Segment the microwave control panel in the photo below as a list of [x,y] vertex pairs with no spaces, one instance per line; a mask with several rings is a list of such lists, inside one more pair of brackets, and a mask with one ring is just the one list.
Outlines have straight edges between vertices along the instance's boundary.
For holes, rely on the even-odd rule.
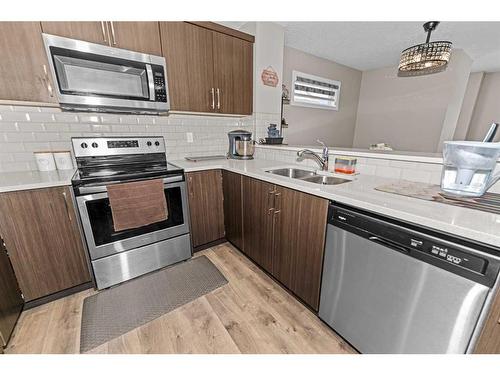
[[163,67],[158,65],[153,65],[152,68],[154,81],[155,93],[155,101],[162,102],[167,102],[167,98],[166,83],[165,75]]

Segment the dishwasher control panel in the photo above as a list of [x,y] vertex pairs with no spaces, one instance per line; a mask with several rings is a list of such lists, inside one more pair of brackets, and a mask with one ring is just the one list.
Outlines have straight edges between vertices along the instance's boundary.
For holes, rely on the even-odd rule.
[[458,265],[462,267],[478,273],[484,274],[487,264],[488,264],[486,260],[480,257],[471,254],[465,253],[461,251],[438,243],[433,243],[431,242],[423,246],[417,250],[425,252],[433,256],[455,265]]
[[329,224],[351,231],[371,241],[405,254],[447,269],[453,272],[464,273],[474,273],[478,278],[485,277],[489,279],[493,276],[489,269],[491,257],[483,256],[460,245],[456,245],[437,236],[434,236],[405,227],[403,223],[398,224],[354,210],[344,209],[331,205],[329,210],[328,219]]

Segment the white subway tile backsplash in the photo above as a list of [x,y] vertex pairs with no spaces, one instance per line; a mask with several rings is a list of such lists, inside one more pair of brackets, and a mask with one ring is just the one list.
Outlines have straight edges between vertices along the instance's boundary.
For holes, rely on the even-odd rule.
[[25,148],[24,143],[10,143],[2,142],[0,145],[0,152],[18,152],[25,151]]
[[79,114],[78,117],[79,121],[83,123],[100,123],[101,121],[101,116],[96,115],[92,114]]
[[18,112],[7,111],[1,113],[1,120],[3,121],[16,122],[24,122],[29,121],[29,115],[28,113]]
[[9,123],[10,122],[0,122],[0,132],[14,132],[19,131],[19,129],[17,123],[13,122]]
[[136,124],[138,123],[137,116],[129,115],[121,115],[120,118],[120,123],[125,124]]
[[58,113],[54,114],[55,121],[59,122],[63,122],[68,123],[79,122],[78,117],[76,114],[62,113]]
[[[167,155],[170,160],[182,158],[187,155],[222,154],[227,152],[228,143],[227,132],[245,126],[253,126],[255,117],[250,116],[241,120],[233,118],[185,115],[149,116],[81,113],[61,112],[60,108],[48,107],[35,107],[0,105],[0,171],[29,170],[36,170],[33,154],[34,151],[65,150],[71,149],[70,137],[91,136],[115,136],[148,135],[163,136],[166,142]],[[193,133],[193,143],[187,143],[186,137],[187,132]]]
[[71,132],[90,132],[92,131],[91,126],[90,124],[78,123],[73,123],[75,124],[70,124],[69,127]]
[[43,122],[43,123],[56,121],[55,120],[55,116],[53,113],[39,112],[31,112],[27,115],[29,115],[29,120],[35,122]]
[[118,124],[120,123],[120,119],[119,115],[109,114],[104,115],[100,116],[100,121],[104,124]]
[[34,133],[27,133],[15,132],[9,133],[11,132],[7,133],[4,133],[4,138],[5,142],[26,142],[35,141],[35,137]]
[[50,123],[43,126],[45,130],[45,132],[69,132],[70,130],[70,125],[65,123]]
[[25,150],[30,152],[41,151],[51,151],[51,147],[49,143],[50,142],[24,142],[24,148]]

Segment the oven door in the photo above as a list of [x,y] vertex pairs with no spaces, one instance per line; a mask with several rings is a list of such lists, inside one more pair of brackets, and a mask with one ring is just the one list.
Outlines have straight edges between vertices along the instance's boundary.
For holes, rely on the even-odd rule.
[[173,183],[164,183],[164,189],[169,219],[138,228],[119,231],[114,230],[111,208],[109,202],[108,193],[104,192],[80,196],[76,198],[84,232],[87,242],[91,260],[95,260],[104,257],[174,237],[189,233],[189,224],[185,181]]

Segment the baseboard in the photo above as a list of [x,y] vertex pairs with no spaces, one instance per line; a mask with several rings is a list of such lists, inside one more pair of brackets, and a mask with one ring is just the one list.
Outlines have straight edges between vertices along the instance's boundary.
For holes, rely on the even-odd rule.
[[24,311],[58,299],[80,292],[87,289],[95,287],[92,281],[86,283],[51,294],[37,299],[26,302],[24,306]]

